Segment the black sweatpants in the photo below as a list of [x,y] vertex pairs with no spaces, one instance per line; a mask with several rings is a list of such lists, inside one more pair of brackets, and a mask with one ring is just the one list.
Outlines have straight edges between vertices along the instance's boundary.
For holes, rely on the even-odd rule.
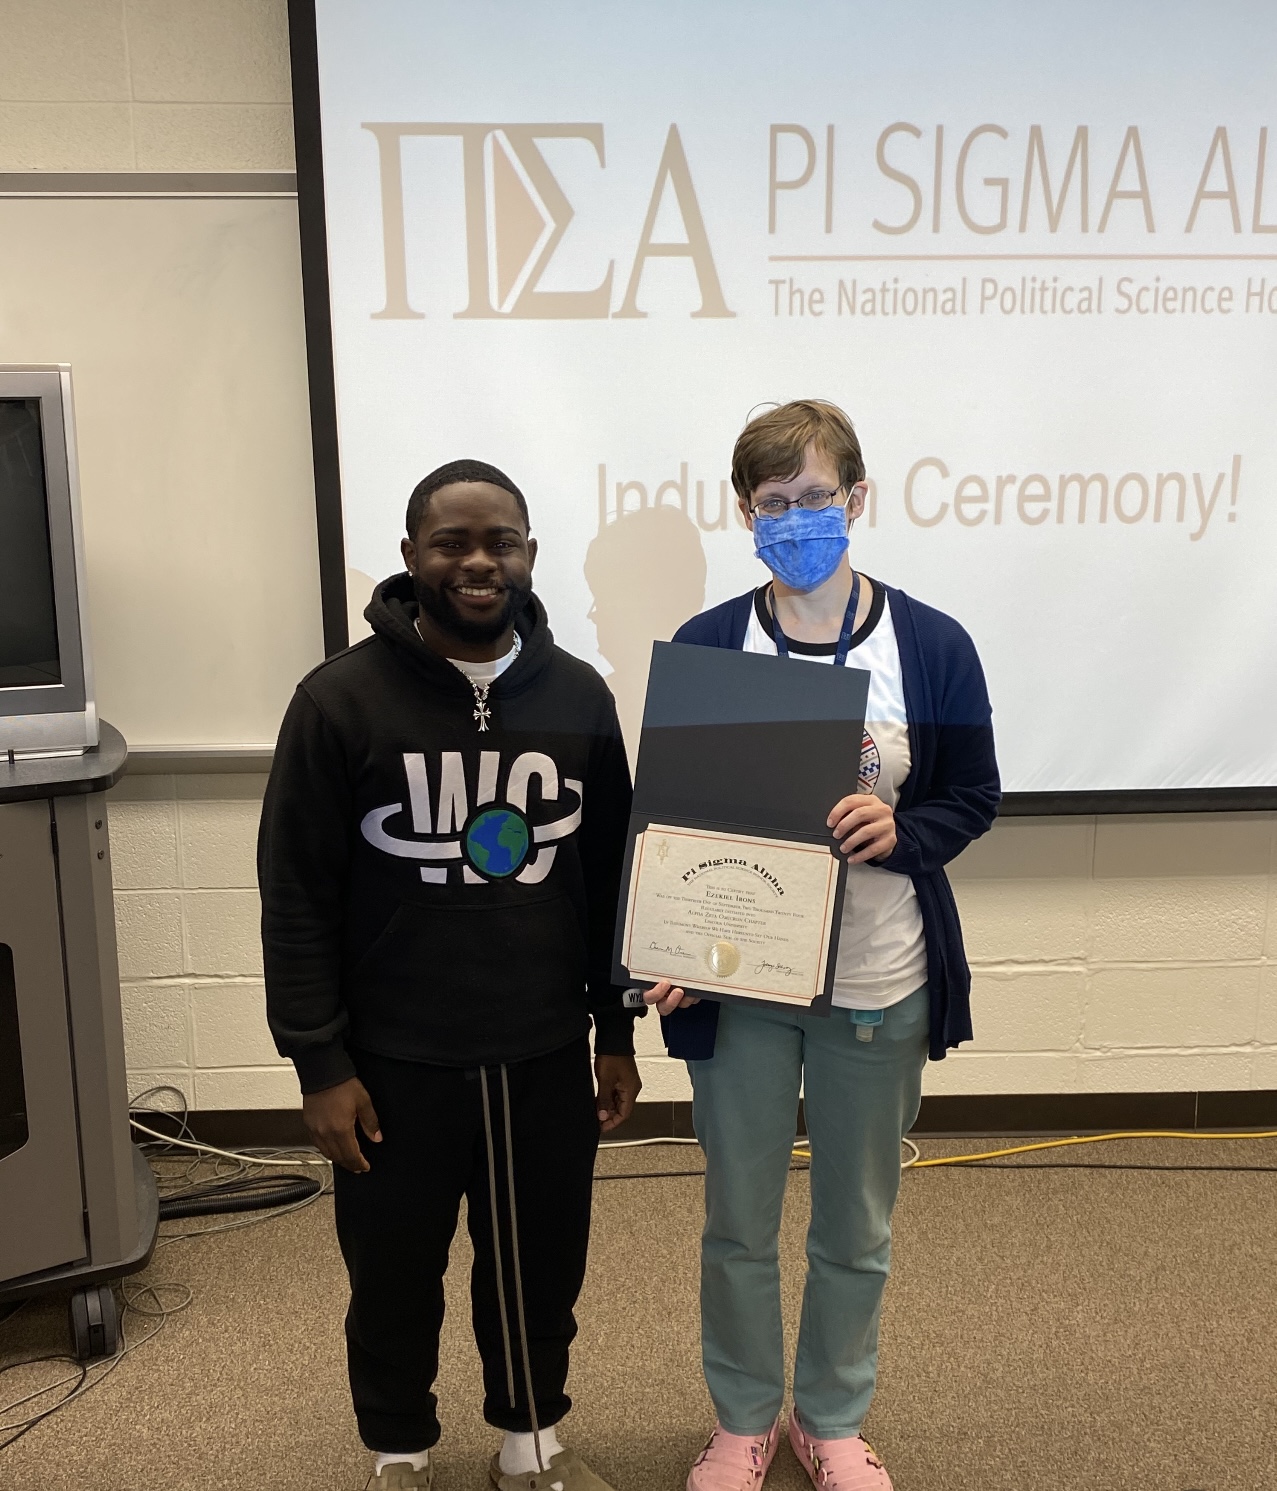
[[[434,1385],[444,1307],[443,1280],[464,1194],[475,1257],[471,1280],[473,1329],[484,1369],[484,1419],[501,1430],[531,1430],[516,1307],[501,1068],[487,1068],[503,1279],[512,1361],[507,1365],[499,1305],[480,1073],[354,1053],[356,1067],[377,1112],[383,1137],[378,1145],[359,1137],[372,1169],[361,1175],[335,1170],[335,1226],[352,1285],[346,1328],[350,1383],[361,1439],[374,1452],[415,1452],[435,1445],[440,1433]],[[594,1161],[599,1131],[587,1038],[557,1051],[507,1067],[518,1242],[533,1392],[539,1426],[555,1425],[572,1402],[565,1392],[570,1344],[577,1330],[573,1310],[585,1272]]]

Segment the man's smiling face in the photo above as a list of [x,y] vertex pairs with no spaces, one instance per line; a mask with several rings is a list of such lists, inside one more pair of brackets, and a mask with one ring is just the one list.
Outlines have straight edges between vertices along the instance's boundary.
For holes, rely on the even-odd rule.
[[471,647],[485,647],[504,638],[531,593],[531,577],[537,543],[530,538],[515,496],[503,488],[485,482],[463,482],[441,487],[431,495],[414,539],[403,540],[402,551],[422,614],[423,636],[430,628]]

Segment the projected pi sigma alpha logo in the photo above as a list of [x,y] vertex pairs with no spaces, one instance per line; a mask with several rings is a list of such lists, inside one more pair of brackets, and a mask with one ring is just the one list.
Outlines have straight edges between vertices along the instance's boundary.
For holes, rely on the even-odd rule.
[[[398,122],[364,124],[378,145],[387,301],[372,319],[423,319],[426,313],[409,301],[402,142],[410,137],[448,137],[460,139],[469,300],[465,307],[452,313],[459,319],[590,319],[646,317],[639,304],[645,269],[653,258],[683,258],[690,262],[689,313],[694,318],[734,317],[725,302],[687,156],[676,124],[669,127],[620,305],[613,309],[616,260],[606,262],[596,283],[577,289],[544,289],[539,286],[576,212],[537,144],[540,140],[583,140],[592,147],[601,169],[606,166],[602,123],[535,124]],[[655,239],[657,217],[668,196],[681,222],[682,238]],[[633,226],[624,225],[626,243],[633,241]]]
[[[363,838],[375,849],[392,856],[420,862],[420,879],[427,883],[446,884],[450,869],[459,870],[463,883],[479,884],[512,879],[525,885],[542,882],[552,870],[559,843],[575,832],[581,823],[583,792],[580,780],[560,777],[556,762],[543,752],[520,753],[509,766],[501,791],[501,752],[487,750],[479,754],[477,778],[468,784],[461,752],[441,752],[438,768],[437,812],[424,753],[403,754],[408,803],[395,802],[369,810],[360,825]],[[550,821],[533,823],[529,815],[529,789],[534,778],[539,785],[539,803],[532,814],[539,819],[550,806],[562,803],[564,810]]]

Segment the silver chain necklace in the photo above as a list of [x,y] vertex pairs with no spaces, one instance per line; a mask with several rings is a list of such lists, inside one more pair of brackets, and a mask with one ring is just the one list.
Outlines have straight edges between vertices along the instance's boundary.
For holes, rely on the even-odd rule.
[[[489,691],[495,679],[481,685],[467,673],[466,675],[474,692],[476,704],[472,717],[478,722],[478,730],[482,734],[488,730],[491,713],[487,702]],[[514,635],[514,654],[515,660],[520,655],[522,643],[520,635],[516,631]]]
[[[476,707],[472,716],[478,723],[479,733],[488,732],[491,712],[488,702],[489,691],[495,678],[484,684],[479,683],[462,667],[460,670],[470,683],[474,693]],[[521,651],[522,641],[520,634],[516,631],[514,635],[513,653],[516,660]],[[420,636],[420,626],[418,621],[417,629]]]

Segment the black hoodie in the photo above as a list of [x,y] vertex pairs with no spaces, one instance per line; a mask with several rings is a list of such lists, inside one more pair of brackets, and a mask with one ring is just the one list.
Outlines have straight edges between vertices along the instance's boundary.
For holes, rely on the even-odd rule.
[[282,725],[263,808],[258,850],[268,1019],[279,1050],[296,1064],[303,1092],[318,1091],[355,1075],[349,1048],[441,1065],[469,1067],[524,1059],[558,1049],[595,1026],[596,1052],[631,1053],[633,1024],[610,977],[613,932],[631,784],[613,698],[595,670],[554,646],[543,607],[534,596],[516,621],[522,651],[489,691],[490,724],[480,732],[474,690],[466,675],[420,640],[410,576],[402,573],[379,585],[365,614],[375,634],[317,667],[299,685]]

